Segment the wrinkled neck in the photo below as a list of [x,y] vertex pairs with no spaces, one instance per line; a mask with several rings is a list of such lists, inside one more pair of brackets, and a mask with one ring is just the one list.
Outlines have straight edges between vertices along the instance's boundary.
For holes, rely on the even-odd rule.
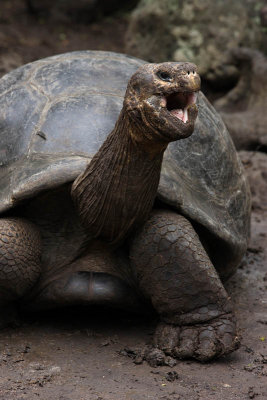
[[138,132],[139,126],[131,121],[126,112],[122,110],[115,127],[94,157],[84,173],[79,176],[73,185],[72,195],[82,220],[87,228],[90,237],[99,237],[114,243],[120,242],[131,232],[143,223],[147,218],[152,208],[157,191],[164,149],[156,145],[149,145],[141,142],[142,133]]

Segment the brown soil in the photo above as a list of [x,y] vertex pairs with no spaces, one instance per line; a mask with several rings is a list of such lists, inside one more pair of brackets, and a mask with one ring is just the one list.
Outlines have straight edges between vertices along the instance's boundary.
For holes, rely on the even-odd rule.
[[34,16],[29,14],[26,7],[26,0],[1,0],[0,17],[0,75],[1,75],[21,65],[44,57],[76,50],[106,50],[111,51],[124,52],[124,37],[128,22],[128,15],[119,13],[101,19],[101,21],[88,24],[78,23],[76,18],[73,22],[70,17],[65,16],[59,20],[47,17],[46,13]]
[[[3,330],[0,334],[0,400],[40,399],[77,400],[151,400],[196,400],[253,399],[262,400],[267,398],[267,250],[266,246],[267,236],[267,156],[262,153],[242,152],[242,158],[252,185],[253,200],[252,231],[251,243],[246,256],[236,275],[226,284],[235,304],[243,338],[241,349],[226,357],[206,364],[190,361],[177,361],[177,366],[152,368],[145,363],[138,365],[131,360],[135,350],[150,341],[155,323],[138,317],[121,314],[112,315],[105,313],[91,314],[85,311],[77,316],[74,312],[66,314],[57,313],[28,318],[20,326]],[[23,2],[18,0],[1,1],[0,30],[0,73],[2,74],[23,63],[54,54],[79,49],[101,49],[117,51],[124,51],[124,35],[127,25],[127,16],[117,15],[89,25],[82,25],[66,22],[60,26],[54,22],[40,18],[36,19],[27,15]]]

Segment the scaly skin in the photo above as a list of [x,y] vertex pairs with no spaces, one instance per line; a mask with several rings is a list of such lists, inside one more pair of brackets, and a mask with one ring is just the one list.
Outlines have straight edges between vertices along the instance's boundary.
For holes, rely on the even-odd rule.
[[19,218],[6,218],[0,220],[0,301],[0,305],[16,299],[20,297],[34,285],[40,274],[41,268],[41,264],[40,260],[41,254],[41,240],[39,232],[31,223]]
[[131,256],[132,264],[143,292],[151,300],[154,307],[160,315],[161,321],[154,335],[154,345],[169,355],[180,358],[187,358],[191,357],[204,361],[230,352],[237,348],[239,341],[236,331],[236,326],[230,301],[217,273],[190,222],[182,216],[170,211],[154,211],[150,218],[134,238],[131,245]]

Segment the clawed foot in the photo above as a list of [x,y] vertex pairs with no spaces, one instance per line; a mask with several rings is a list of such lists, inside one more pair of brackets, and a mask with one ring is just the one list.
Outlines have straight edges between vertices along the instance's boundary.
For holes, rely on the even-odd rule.
[[163,365],[166,356],[181,359],[194,358],[200,361],[207,361],[229,353],[237,349],[240,343],[240,338],[236,331],[236,326],[234,318],[232,314],[225,314],[225,315],[211,321],[201,324],[189,326],[178,326],[162,323],[158,326],[154,335],[154,348],[147,351],[145,357],[149,364],[153,366],[158,365]]

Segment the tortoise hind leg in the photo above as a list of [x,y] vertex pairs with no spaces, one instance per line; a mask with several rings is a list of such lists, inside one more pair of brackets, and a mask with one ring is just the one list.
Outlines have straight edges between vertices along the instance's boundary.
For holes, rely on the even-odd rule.
[[52,271],[49,276],[42,276],[37,286],[31,294],[25,301],[24,308],[30,310],[48,309],[67,306],[82,305],[88,306],[95,305],[104,305],[110,307],[121,308],[136,311],[141,307],[141,302],[140,297],[134,286],[134,282],[124,273],[127,268],[127,264],[121,269],[119,257],[99,242],[93,242],[78,259],[56,271]]
[[[136,271],[137,277],[141,288],[146,297],[150,298],[154,307],[160,316],[161,321],[154,335],[154,345],[169,355],[179,358],[195,358],[203,361],[228,353],[237,348],[238,344],[235,322],[230,301],[217,273],[192,226],[188,220],[182,216],[170,211],[155,211],[139,233],[133,238],[131,246],[131,255],[133,267]],[[152,353],[146,357],[150,359]]]
[[33,287],[39,276],[41,271],[41,240],[39,232],[35,226],[29,222],[25,220],[17,218],[4,218],[0,220],[0,327],[3,327],[13,322],[16,318],[12,303],[19,299]]
[[36,283],[41,271],[41,240],[39,232],[33,224],[25,220],[17,218],[7,218],[5,219],[0,219],[0,304],[5,304],[19,298],[27,292]]

